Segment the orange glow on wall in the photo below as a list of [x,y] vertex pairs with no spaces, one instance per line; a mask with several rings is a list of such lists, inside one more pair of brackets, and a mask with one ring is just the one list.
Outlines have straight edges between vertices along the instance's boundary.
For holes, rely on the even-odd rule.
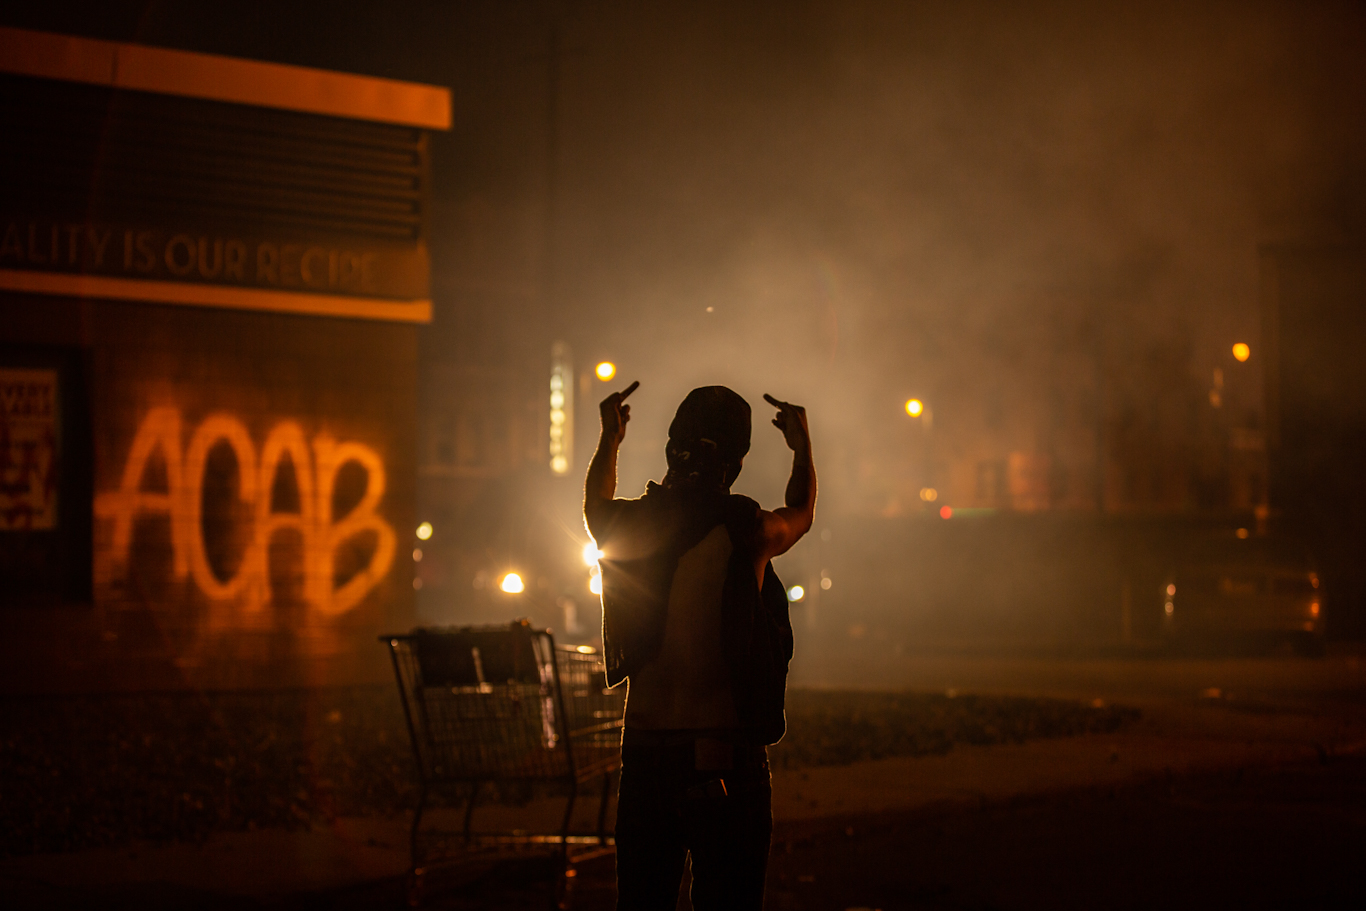
[[[200,424],[182,451],[182,417],[175,408],[156,408],[144,417],[127,456],[119,490],[101,492],[95,499],[95,516],[112,525],[108,548],[98,548],[95,571],[97,584],[107,584],[126,572],[135,523],[141,516],[163,514],[170,519],[173,576],[190,579],[212,601],[233,602],[248,614],[259,612],[270,599],[269,551],[273,535],[288,528],[300,534],[305,557],[303,598],[317,615],[328,617],[344,613],[358,605],[391,568],[398,543],[392,527],[376,512],[387,486],[383,462],[371,448],[355,442],[338,442],[326,434],[316,434],[310,446],[299,424],[284,420],[271,429],[259,454],[244,424],[231,414],[213,414]],[[208,456],[219,443],[226,443],[234,453],[238,469],[237,496],[252,515],[246,550],[233,575],[221,580],[208,559],[202,507]],[[367,564],[338,587],[335,582],[338,550],[350,540],[366,533],[375,535],[375,546]],[[339,472],[349,462],[364,470],[367,484],[359,502],[343,516],[333,516],[333,497]],[[291,465],[298,491],[298,511],[274,511],[271,494],[286,458]],[[143,490],[143,478],[155,454],[165,468],[166,492]]]

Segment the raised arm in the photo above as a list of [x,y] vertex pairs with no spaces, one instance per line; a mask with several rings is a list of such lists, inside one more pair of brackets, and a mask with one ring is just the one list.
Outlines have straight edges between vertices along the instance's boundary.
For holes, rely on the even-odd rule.
[[584,515],[588,530],[596,539],[604,528],[607,518],[606,514],[614,497],[616,487],[618,450],[625,434],[625,428],[630,418],[630,407],[623,402],[640,385],[638,380],[622,391],[612,393],[600,403],[601,430],[599,443],[589,466],[585,482]]
[[783,432],[786,443],[793,452],[793,462],[790,478],[785,491],[785,505],[772,512],[761,510],[761,547],[756,572],[761,573],[768,560],[787,551],[811,528],[814,518],[817,484],[805,409],[776,399],[765,393],[764,399],[779,410],[772,423]]

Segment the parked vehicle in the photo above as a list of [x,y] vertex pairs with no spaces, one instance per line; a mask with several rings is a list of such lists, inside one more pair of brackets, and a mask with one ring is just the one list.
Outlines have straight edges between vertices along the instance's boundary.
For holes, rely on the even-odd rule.
[[1291,539],[1250,535],[1244,530],[1199,540],[1170,571],[1161,594],[1163,635],[1171,643],[1216,645],[1238,643],[1278,644],[1288,642],[1304,654],[1323,654],[1324,600],[1319,577],[1308,549]]

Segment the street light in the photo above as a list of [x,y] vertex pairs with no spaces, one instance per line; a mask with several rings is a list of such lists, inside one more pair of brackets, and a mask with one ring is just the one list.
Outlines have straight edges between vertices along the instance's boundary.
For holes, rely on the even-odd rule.
[[552,370],[550,378],[548,444],[549,466],[553,475],[565,476],[570,472],[573,449],[573,372],[571,354],[568,344],[556,341],[552,347]]
[[1250,356],[1250,347],[1246,343],[1240,342],[1232,345],[1232,353],[1235,359],[1240,362],[1246,362]]
[[912,417],[920,417],[924,410],[924,404],[919,399],[913,398],[907,401],[905,405],[905,409],[908,415]]
[[616,367],[611,361],[603,361],[598,364],[595,369],[595,373],[599,380],[606,382],[611,380],[616,375]]

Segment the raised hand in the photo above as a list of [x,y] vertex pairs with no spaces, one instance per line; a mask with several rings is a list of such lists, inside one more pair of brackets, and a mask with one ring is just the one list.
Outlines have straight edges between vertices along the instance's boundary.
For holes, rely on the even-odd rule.
[[625,399],[631,395],[639,386],[639,381],[634,381],[624,391],[610,393],[600,404],[601,431],[603,439],[618,445],[624,440],[626,426],[630,418],[630,406],[624,404]]
[[784,434],[785,442],[793,452],[805,452],[810,450],[810,440],[806,414],[804,407],[781,401],[766,393],[762,396],[771,405],[779,410],[772,422]]

